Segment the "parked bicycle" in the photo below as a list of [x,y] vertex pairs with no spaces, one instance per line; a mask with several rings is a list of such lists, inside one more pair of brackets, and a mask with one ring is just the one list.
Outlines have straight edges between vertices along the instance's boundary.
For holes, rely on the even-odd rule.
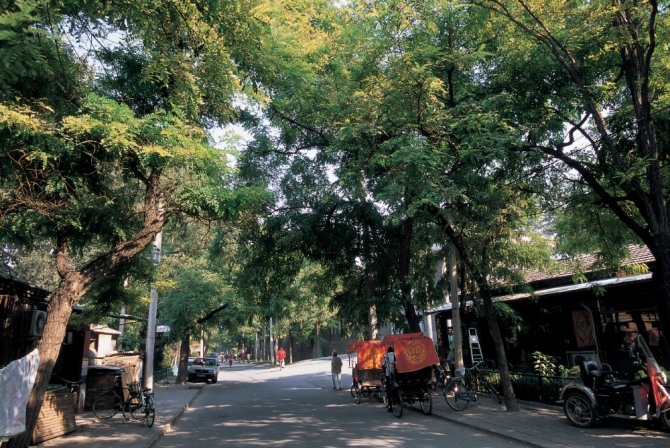
[[78,407],[80,389],[81,381],[72,381],[68,380],[56,375],[54,375],[55,380],[63,384],[62,388],[61,388],[55,390],[64,390],[72,396],[73,404],[73,409],[75,413],[77,413]]
[[470,368],[466,369],[466,374],[462,377],[455,377],[450,379],[444,388],[444,396],[447,403],[452,409],[459,411],[466,409],[470,402],[479,403],[478,391],[484,391],[490,393],[501,404],[502,400],[490,382],[485,377],[479,367],[483,362],[476,363]]
[[[100,395],[95,401],[92,409],[96,417],[102,419],[108,419],[114,416],[120,411],[127,420],[143,421],[149,427],[153,426],[155,419],[155,406],[153,396],[151,389],[144,389],[140,382],[130,384],[125,388],[122,386],[121,377],[116,375],[113,391]],[[127,398],[124,398],[124,388],[127,394]]]

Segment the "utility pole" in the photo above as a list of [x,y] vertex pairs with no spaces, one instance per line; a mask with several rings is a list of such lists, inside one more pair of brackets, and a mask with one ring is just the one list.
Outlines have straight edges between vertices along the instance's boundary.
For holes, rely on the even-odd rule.
[[269,339],[270,351],[271,351],[270,356],[271,365],[275,365],[274,347],[273,334],[273,321],[271,316],[269,319],[269,335],[270,341]]
[[[148,389],[153,389],[153,373],[154,357],[156,334],[156,322],[158,295],[156,290],[152,284],[150,291],[151,302],[150,303],[147,327],[147,333],[145,351],[144,387]],[[156,236],[154,241],[152,253],[152,260],[155,267],[159,267],[161,254],[162,240],[162,232],[159,232]]]
[[453,341],[453,346],[455,357],[455,376],[463,376],[465,372],[463,357],[463,339],[461,326],[460,305],[460,300],[458,288],[458,278],[457,274],[456,249],[452,244],[448,256],[448,265],[450,289],[450,296],[452,307],[452,319]]

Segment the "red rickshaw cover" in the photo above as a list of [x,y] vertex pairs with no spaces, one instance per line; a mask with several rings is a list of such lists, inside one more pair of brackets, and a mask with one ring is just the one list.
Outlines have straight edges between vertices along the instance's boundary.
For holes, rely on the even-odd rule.
[[420,333],[409,333],[407,334],[386,335],[382,341],[382,345],[385,347],[393,346],[396,357],[396,371],[399,373],[413,372],[435,364],[439,364],[439,359],[431,338]]
[[362,370],[367,369],[381,369],[381,362],[386,350],[384,346],[382,346],[381,341],[375,340],[368,340],[366,341],[355,341],[350,343],[347,348],[349,354],[356,352],[357,354],[357,368]]

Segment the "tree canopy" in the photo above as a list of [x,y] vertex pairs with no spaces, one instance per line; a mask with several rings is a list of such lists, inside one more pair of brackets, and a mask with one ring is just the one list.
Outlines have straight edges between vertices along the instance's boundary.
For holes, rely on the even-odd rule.
[[[203,229],[215,229],[202,247],[182,253],[163,267],[163,310],[180,332],[224,305],[225,324],[232,328],[258,328],[264,319],[281,317],[282,336],[308,337],[304,329],[347,316],[347,332],[372,337],[382,323],[418,332],[423,311],[444,299],[443,283],[435,283],[435,270],[449,246],[458,251],[461,292],[483,302],[501,366],[507,365],[492,296],[497,290],[527,290],[525,272],[550,266],[552,256],[597,251],[613,266],[623,257],[625,243],[647,244],[657,261],[658,308],[666,347],[670,347],[670,225],[667,218],[668,76],[668,11],[666,2],[531,0],[378,0],[370,1],[242,0],[134,1],[13,0],[0,6],[0,137],[5,157],[0,160],[0,233],[7,259],[23,260],[28,274],[31,250],[51,250],[54,293],[41,350],[52,363],[63,335],[53,319],[68,319],[71,306],[88,294],[113,290],[123,278],[156,275],[136,261],[160,230],[178,231],[180,220],[193,220],[189,243],[194,249]],[[211,130],[233,124],[244,127],[251,137],[240,152],[215,146]],[[513,394],[502,371],[507,405],[514,410]],[[305,309],[319,310],[317,321]]]

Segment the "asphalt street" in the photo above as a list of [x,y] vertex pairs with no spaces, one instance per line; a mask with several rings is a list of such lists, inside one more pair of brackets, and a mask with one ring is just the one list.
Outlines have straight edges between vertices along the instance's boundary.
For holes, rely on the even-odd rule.
[[238,447],[272,446],[277,447],[398,447],[406,446],[444,447],[446,443],[473,448],[502,447],[522,447],[527,445],[519,442],[433,418],[408,409],[399,420],[387,411],[381,403],[375,400],[366,400],[357,406],[349,392],[350,376],[344,378],[344,388],[340,391],[333,390],[330,374],[324,371],[324,361],[320,360],[298,366],[287,366],[284,370],[253,368],[221,368],[219,384],[206,386],[170,431],[154,446],[168,448],[228,445]]
[[[289,365],[282,371],[275,367],[240,364],[220,368],[217,384],[156,384],[155,393],[157,412],[155,425],[151,428],[118,416],[108,420],[97,420],[90,411],[77,416],[77,431],[46,441],[38,448],[108,448],[193,447],[204,448],[224,446],[329,447],[439,447],[450,446],[481,447],[594,448],[667,448],[670,444],[670,434],[647,422],[611,420],[599,423],[593,428],[581,429],[570,426],[560,407],[522,401],[520,412],[506,412],[504,406],[485,396],[479,404],[471,404],[464,412],[450,410],[441,394],[434,393],[432,415],[424,415],[416,406],[406,409],[401,418],[397,418],[374,399],[356,404],[346,387],[341,391],[332,390],[328,357]],[[351,384],[346,355],[342,386]]]

